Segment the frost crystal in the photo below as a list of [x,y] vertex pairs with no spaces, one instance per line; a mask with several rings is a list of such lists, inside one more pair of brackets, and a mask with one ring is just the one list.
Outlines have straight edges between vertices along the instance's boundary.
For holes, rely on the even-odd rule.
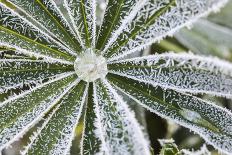
[[75,71],[79,78],[87,82],[92,82],[96,80],[101,78],[105,78],[108,72],[106,59],[103,56],[99,55],[96,54],[93,49],[87,49],[86,52],[79,57],[78,57],[74,63],[74,67]]

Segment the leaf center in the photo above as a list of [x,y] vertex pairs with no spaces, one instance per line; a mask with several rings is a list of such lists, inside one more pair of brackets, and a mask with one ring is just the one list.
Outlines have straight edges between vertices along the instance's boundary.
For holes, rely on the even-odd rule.
[[92,82],[96,80],[101,78],[105,78],[108,72],[107,63],[106,59],[103,56],[99,55],[96,54],[95,50],[91,49],[88,49],[84,52],[78,57],[74,63],[74,67],[75,71],[79,78],[87,82]]

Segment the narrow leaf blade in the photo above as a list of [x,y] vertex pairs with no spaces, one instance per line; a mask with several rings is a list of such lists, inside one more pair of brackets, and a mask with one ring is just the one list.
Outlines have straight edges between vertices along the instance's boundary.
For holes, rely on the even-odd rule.
[[85,46],[85,47],[89,48],[91,47],[95,47],[96,37],[96,0],[65,0],[64,2],[65,6],[69,13],[71,20],[72,18],[73,25],[77,33],[79,34],[82,41]]
[[214,58],[192,55],[194,54],[184,54],[165,53],[167,54],[154,55],[137,58],[128,59],[112,63],[108,67],[111,73],[131,78],[137,80],[141,82],[157,85],[167,88],[175,89],[179,91],[185,92],[196,93],[203,93],[232,98],[232,71],[231,73],[232,65],[225,61]]
[[68,71],[73,71],[73,67],[69,65],[56,64],[52,64],[42,60],[35,60],[15,59],[0,59],[0,93],[8,90],[14,88],[23,86],[25,84],[32,84],[30,83],[38,84],[42,82],[42,80],[49,79],[47,78],[52,78],[57,75]]

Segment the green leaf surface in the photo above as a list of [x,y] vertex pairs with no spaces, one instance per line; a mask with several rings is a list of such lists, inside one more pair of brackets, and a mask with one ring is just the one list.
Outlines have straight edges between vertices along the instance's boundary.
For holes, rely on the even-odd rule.
[[53,0],[35,0],[31,1],[25,0],[7,0],[10,2],[15,6],[21,10],[21,11],[26,14],[22,14],[25,18],[29,18],[27,17],[34,19],[31,21],[38,23],[47,33],[51,34],[57,38],[57,39],[63,43],[65,43],[64,45],[70,48],[75,51],[81,51],[80,44],[75,40],[73,35],[68,32],[69,28],[61,21],[63,21],[60,17],[57,11],[54,10],[58,9],[52,4]]
[[107,42],[107,41],[117,27],[119,27],[121,23],[120,22],[131,10],[136,3],[138,1],[134,0],[113,0],[108,2],[106,10],[104,19],[100,29],[96,48],[100,50],[104,47]]
[[214,58],[204,57],[183,53],[184,54],[165,53],[165,54],[145,56],[146,57],[134,58],[120,61],[107,65],[111,73],[131,78],[145,83],[149,83],[155,85],[161,85],[162,87],[174,89],[178,91],[188,92],[193,93],[203,93],[232,98],[232,65],[225,61]]
[[94,105],[93,90],[93,83],[90,83],[88,94],[88,98],[85,115],[84,122],[84,130],[82,139],[81,144],[81,154],[86,155],[96,154],[99,152],[100,152],[101,145],[101,141],[100,140],[97,136],[95,131],[97,130],[97,126],[94,125],[95,119],[96,119],[96,115],[93,109],[94,109]]
[[39,155],[40,154],[69,154],[72,141],[75,135],[75,129],[79,121],[84,104],[87,92],[86,88],[87,84],[86,83],[82,81],[76,86],[60,100],[58,107],[47,119],[44,123],[43,125],[36,133],[32,138],[33,139],[24,152],[25,153],[33,155],[35,154]]
[[169,119],[183,126],[188,128],[198,134],[203,138],[210,144],[221,151],[228,153],[232,151],[232,113],[229,111],[213,104],[196,97],[183,93],[177,92],[171,89],[165,89],[159,86],[153,86],[148,84],[140,83],[134,80],[116,75],[109,74],[108,78],[118,89],[122,91],[133,99],[138,103],[147,109],[155,113],[164,118]]
[[75,31],[79,34],[80,38],[80,40],[85,47],[90,48],[90,47],[95,48],[96,36],[96,0],[65,0],[64,2],[65,6],[68,11],[70,18],[72,21],[73,26],[75,29]]
[[36,42],[47,46],[56,50],[59,50],[65,53],[67,50],[70,54],[74,55],[76,54],[72,52],[63,45],[54,39],[46,33],[42,31],[42,30],[38,28],[26,19],[25,19],[16,12],[12,10],[12,9],[1,3],[0,4],[0,25],[5,28],[15,32],[23,36]]
[[[130,40],[134,40],[138,34],[146,30],[150,26],[163,14],[168,11],[171,7],[171,6],[175,5],[176,1],[175,0],[171,0],[167,2],[153,2],[151,1],[147,3],[142,11],[142,12],[145,11],[146,13],[147,14],[138,15],[137,19],[134,20],[131,25],[133,25],[132,30],[129,31],[129,33],[122,33],[119,37],[118,39],[119,41],[117,45],[113,45],[109,50],[107,53],[106,57],[111,57],[113,53],[119,49],[123,46],[127,44]],[[153,7],[151,6],[156,5],[157,7],[156,9],[152,11],[150,10],[151,8],[148,9],[147,7]],[[124,36],[127,35],[127,37]]]
[[[99,153],[110,155],[112,154],[116,154],[120,152],[120,154],[142,154],[149,155],[148,145],[145,139],[137,121],[134,116],[131,112],[126,104],[116,92],[110,85],[107,81],[99,82],[94,83],[93,90],[93,97],[94,105],[95,119],[89,119],[95,121],[91,123],[97,128],[94,132],[95,136],[101,141],[101,146]],[[89,139],[85,136],[84,138]],[[87,150],[86,152],[91,152]],[[86,141],[88,140],[83,140]],[[91,140],[91,136],[90,139]]]
[[119,31],[116,30],[117,34],[111,37],[108,42],[103,51],[105,57],[110,58],[109,60],[111,61],[125,57],[125,56],[134,52],[139,51],[147,47],[153,43],[161,40],[165,37],[173,34],[177,30],[186,25],[191,21],[199,17],[204,15],[207,11],[211,11],[213,5],[216,9],[216,6],[219,7],[224,4],[226,0],[221,1],[215,0],[203,0],[199,1],[179,0],[166,0],[168,1],[160,0],[162,1],[146,0],[144,6],[141,4],[142,8],[137,11],[137,15],[131,19],[130,17],[123,19],[129,22]]
[[9,146],[10,143],[16,140],[20,137],[27,131],[45,115],[53,106],[57,104],[57,103],[73,86],[76,82],[75,81],[77,77],[72,73],[67,73],[63,75],[25,92],[21,94],[11,98],[1,103],[0,104],[0,147],[1,151],[5,146]]
[[62,62],[62,58],[67,64],[67,61],[70,61],[74,59],[72,56],[66,53],[50,48],[47,46],[40,43],[35,42],[34,40],[21,35],[20,34],[13,31],[4,27],[0,26],[0,44],[13,48],[18,48],[16,49],[23,53],[31,56],[32,55],[38,57],[43,57],[45,58]]
[[49,78],[51,78],[59,74],[69,71],[73,71],[73,66],[68,65],[56,64],[49,63],[45,61],[35,60],[15,59],[2,59],[4,60],[0,60],[0,92],[5,91],[9,89],[14,88],[21,86],[25,84],[35,83],[39,83],[43,80]]

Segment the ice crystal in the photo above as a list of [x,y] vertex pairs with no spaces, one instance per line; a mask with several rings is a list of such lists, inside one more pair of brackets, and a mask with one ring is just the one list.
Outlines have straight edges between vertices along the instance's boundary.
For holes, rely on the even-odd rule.
[[[25,154],[51,154],[58,155],[69,154],[76,128],[82,115],[84,119],[84,128],[81,143],[81,154],[101,154],[112,155],[117,154],[150,155],[149,143],[133,113],[118,91],[128,96],[140,105],[162,117],[188,128],[203,137],[205,141],[224,153],[232,153],[232,112],[193,95],[201,93],[232,98],[232,64],[216,58],[209,58],[187,54],[180,54],[168,53],[130,59],[124,59],[127,55],[139,51],[173,33],[212,11],[218,11],[228,0],[78,0],[65,0],[59,3],[54,0],[7,0],[7,3],[0,2],[0,47],[5,49],[3,54],[9,52],[18,55],[24,55],[20,59],[16,56],[0,58],[0,93],[6,95],[6,99],[0,103],[0,152],[19,139],[40,121],[41,124],[30,137],[30,141],[20,153]],[[17,95],[9,92],[23,88]]]

